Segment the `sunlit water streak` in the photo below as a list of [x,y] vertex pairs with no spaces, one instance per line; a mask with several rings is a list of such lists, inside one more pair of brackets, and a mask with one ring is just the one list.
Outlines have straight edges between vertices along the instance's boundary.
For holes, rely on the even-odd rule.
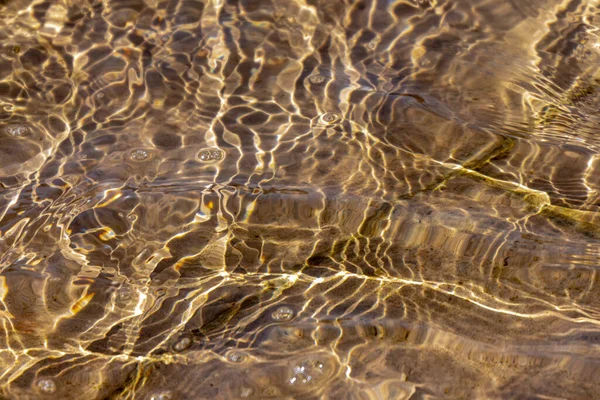
[[600,337],[600,294],[597,289],[600,233],[600,142],[597,134],[600,79],[600,13],[595,1],[424,0],[356,1],[3,0],[0,5],[0,397],[10,399],[254,399],[597,398],[600,388],[597,380]]

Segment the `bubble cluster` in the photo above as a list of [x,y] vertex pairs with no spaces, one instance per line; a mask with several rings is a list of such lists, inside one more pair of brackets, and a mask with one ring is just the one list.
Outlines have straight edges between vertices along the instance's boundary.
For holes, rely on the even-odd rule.
[[281,306],[283,307],[280,307],[272,313],[272,318],[277,321],[288,321],[292,319],[294,315],[293,311],[290,307],[286,306]]
[[240,363],[244,361],[246,359],[246,355],[244,353],[238,352],[232,352],[227,355],[227,360],[233,363]]
[[252,388],[248,387],[242,387],[240,391],[240,397],[243,398],[247,398],[254,393],[254,390]]
[[321,121],[327,124],[331,124],[337,121],[338,121],[339,117],[336,114],[332,113],[326,113],[321,116]]
[[172,347],[174,351],[179,352],[181,352],[189,348],[192,344],[192,340],[190,337],[186,336],[181,336],[178,341],[174,343]]
[[324,364],[316,359],[308,359],[293,367],[292,376],[288,382],[292,385],[305,385],[309,383],[322,377],[324,373]]
[[424,68],[430,67],[432,63],[430,59],[428,58],[423,58],[419,61],[419,65]]
[[54,381],[52,379],[48,378],[41,378],[43,379],[39,379],[36,383],[36,386],[39,391],[43,393],[50,394],[56,392],[56,385]]
[[136,149],[132,151],[131,151],[129,155],[130,159],[134,161],[142,161],[146,160],[150,158],[150,154],[147,150],[141,149]]
[[203,162],[209,162],[220,161],[224,159],[225,155],[224,151],[220,149],[216,148],[205,148],[207,149],[202,149],[198,154],[198,159]]
[[152,394],[149,400],[171,400],[175,398],[173,392],[169,390],[163,390]]
[[308,79],[311,84],[320,84],[326,81],[326,77],[322,75],[313,75],[308,78]]
[[133,296],[131,290],[127,288],[121,288],[117,293],[117,300],[123,302],[131,300]]
[[27,126],[19,124],[12,124],[5,127],[5,131],[9,136],[16,137],[20,137],[24,136],[29,133],[29,129]]

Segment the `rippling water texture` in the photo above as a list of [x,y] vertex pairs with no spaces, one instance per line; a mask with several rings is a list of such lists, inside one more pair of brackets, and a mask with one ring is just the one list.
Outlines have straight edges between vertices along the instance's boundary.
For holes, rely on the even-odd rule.
[[595,0],[103,0],[0,0],[0,397],[7,399],[140,399],[144,400],[223,399],[591,399],[600,397],[600,209],[600,8]]

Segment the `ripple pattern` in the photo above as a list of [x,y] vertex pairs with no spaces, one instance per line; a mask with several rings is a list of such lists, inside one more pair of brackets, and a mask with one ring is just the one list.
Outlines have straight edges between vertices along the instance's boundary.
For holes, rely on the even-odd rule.
[[600,140],[597,134],[600,98],[600,10],[593,1],[573,0],[385,0],[88,0],[0,0],[0,397],[8,399],[285,399],[552,398],[593,399],[600,393],[600,292],[597,269],[600,259]]

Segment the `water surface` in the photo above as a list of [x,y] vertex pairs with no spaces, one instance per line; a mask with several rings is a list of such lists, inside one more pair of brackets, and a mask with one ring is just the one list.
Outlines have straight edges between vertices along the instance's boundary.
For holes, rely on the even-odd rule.
[[0,9],[0,394],[5,399],[460,399],[592,399],[600,394],[600,294],[598,283],[600,245],[600,8],[595,0],[400,0],[396,1],[280,0],[1,0]]

